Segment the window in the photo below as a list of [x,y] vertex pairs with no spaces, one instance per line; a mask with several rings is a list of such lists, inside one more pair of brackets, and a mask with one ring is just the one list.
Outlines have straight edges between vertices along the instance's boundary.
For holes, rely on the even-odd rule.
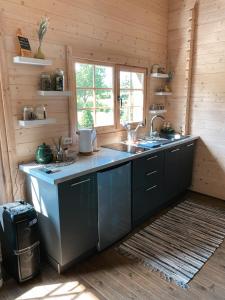
[[119,72],[119,89],[120,111],[120,123],[122,124],[125,122],[131,123],[142,122],[144,121],[144,110],[145,88],[145,70],[141,69],[137,69],[130,67],[120,67]]
[[121,129],[121,124],[127,123],[136,123],[145,121],[145,109],[144,111],[146,95],[146,69],[126,66],[116,66],[105,64],[101,64],[89,62],[75,61],[75,68],[76,91],[77,111],[77,118],[78,128],[89,128],[93,126],[102,131]]
[[114,100],[113,75],[114,71],[112,66],[108,66],[95,64],[75,63],[76,86],[77,104],[77,109],[78,127],[95,127],[112,126],[115,124],[114,117]]

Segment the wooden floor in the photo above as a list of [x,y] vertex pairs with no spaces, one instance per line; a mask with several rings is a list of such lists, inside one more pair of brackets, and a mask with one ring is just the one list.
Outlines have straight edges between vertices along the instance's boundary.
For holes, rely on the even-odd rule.
[[[81,299],[89,300],[100,299],[161,299],[165,300],[180,299],[189,299],[193,300],[202,299],[225,299],[225,241],[190,283],[190,288],[186,290],[176,286],[174,283],[170,283],[160,277],[160,274],[150,271],[144,267],[136,263],[131,261],[127,258],[119,255],[114,249],[107,250],[72,268],[64,274],[60,276],[48,265],[43,266],[42,274],[36,278],[24,284],[19,285],[12,279],[8,280],[4,285],[0,291],[0,300],[18,299],[16,300],[51,299],[64,300]],[[193,193],[189,193],[190,196],[199,202],[209,206],[225,206],[225,202]]]

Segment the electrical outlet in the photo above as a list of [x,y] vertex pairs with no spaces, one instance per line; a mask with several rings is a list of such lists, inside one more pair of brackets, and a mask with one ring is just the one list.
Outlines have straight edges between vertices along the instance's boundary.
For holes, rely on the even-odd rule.
[[65,137],[63,143],[64,145],[68,145],[72,144],[72,138],[70,137]]

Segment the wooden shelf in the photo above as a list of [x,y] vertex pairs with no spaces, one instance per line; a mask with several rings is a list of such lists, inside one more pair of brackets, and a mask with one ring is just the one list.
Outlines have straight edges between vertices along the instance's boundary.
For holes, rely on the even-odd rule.
[[47,66],[52,65],[52,60],[48,59],[49,60],[45,59],[39,59],[27,57],[17,56],[15,57],[13,57],[13,62],[17,64],[25,64],[30,65],[43,66]]
[[167,110],[149,110],[149,113],[154,114],[163,114],[167,112]]
[[37,92],[39,96],[48,97],[66,97],[71,96],[71,91],[42,91],[40,90]]
[[33,127],[41,125],[55,124],[56,123],[56,119],[52,118],[47,118],[49,119],[39,120],[26,120],[28,121],[20,120],[18,122],[19,126],[24,127]]
[[169,76],[168,74],[160,73],[151,73],[151,77],[154,78],[159,78],[164,79],[162,78],[166,79],[170,77]]
[[155,95],[158,96],[168,96],[172,95],[172,92],[155,92]]

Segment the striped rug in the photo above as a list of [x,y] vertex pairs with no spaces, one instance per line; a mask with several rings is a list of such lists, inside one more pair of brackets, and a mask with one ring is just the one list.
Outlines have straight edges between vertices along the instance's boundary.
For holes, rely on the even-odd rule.
[[140,262],[152,270],[161,272],[162,276],[171,281],[175,281],[180,286],[187,287],[190,281],[203,266],[205,262],[209,259],[223,241],[225,236],[225,210],[221,208],[213,208],[200,205],[189,199],[178,205],[156,220],[150,225],[141,230],[120,245],[118,249],[119,252],[132,258]]

